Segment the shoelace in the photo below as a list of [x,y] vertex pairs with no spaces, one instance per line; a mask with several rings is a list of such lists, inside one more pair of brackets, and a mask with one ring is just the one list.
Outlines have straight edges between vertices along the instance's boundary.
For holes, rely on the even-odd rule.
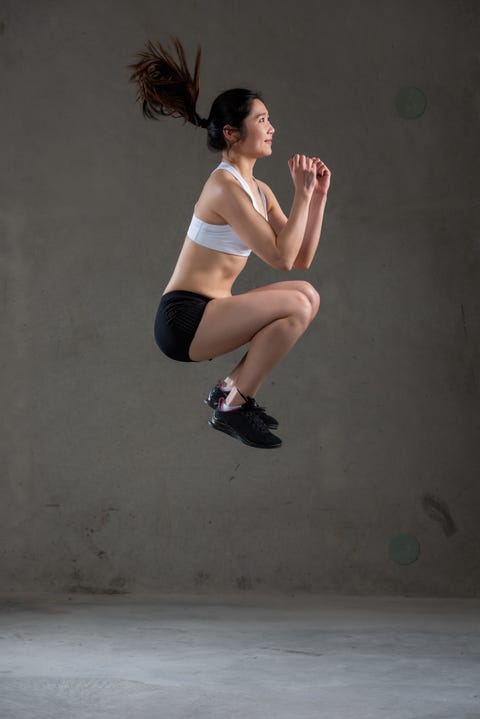
[[265,434],[270,434],[270,431],[264,422],[259,415],[257,408],[249,410],[245,410],[245,414],[248,420],[254,427],[260,431]]
[[270,433],[269,429],[263,420],[259,415],[264,412],[264,408],[259,406],[254,398],[249,397],[247,401],[246,406],[244,404],[244,409],[245,413],[248,417],[249,421],[257,428],[264,433]]
[[253,403],[252,410],[253,411],[257,412],[260,417],[263,415],[263,416],[268,418],[268,416],[266,413],[266,408],[259,405],[258,404],[255,399],[251,398]]
[[266,412],[266,408],[261,406],[257,404],[255,400],[254,399],[255,404],[254,405],[254,410],[259,413],[264,413]]

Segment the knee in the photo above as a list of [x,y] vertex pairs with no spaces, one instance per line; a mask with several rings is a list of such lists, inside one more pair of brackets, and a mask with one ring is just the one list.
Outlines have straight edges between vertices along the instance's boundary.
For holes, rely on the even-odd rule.
[[320,296],[317,290],[308,282],[302,280],[301,286],[301,290],[307,298],[310,304],[311,310],[311,319],[313,319],[317,313],[319,309],[320,305]]
[[307,327],[311,321],[312,317],[312,306],[310,298],[302,291],[295,290],[291,296],[292,303],[291,310],[291,316],[295,322],[300,324],[303,329]]
[[315,317],[319,310],[321,301],[320,295],[318,291],[312,286],[311,285],[312,299],[312,319]]

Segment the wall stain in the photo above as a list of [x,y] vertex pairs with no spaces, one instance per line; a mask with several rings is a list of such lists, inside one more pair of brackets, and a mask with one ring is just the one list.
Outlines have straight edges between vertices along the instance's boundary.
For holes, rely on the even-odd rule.
[[200,586],[202,586],[207,583],[210,579],[210,574],[201,570],[195,575],[194,579],[195,585]]
[[120,575],[118,575],[111,579],[108,587],[100,586],[95,586],[85,583],[83,573],[79,570],[75,570],[70,577],[75,582],[65,590],[73,594],[90,594],[99,595],[104,594],[109,595],[126,594],[130,593],[125,588],[127,583],[125,578]]
[[113,595],[128,594],[128,591],[114,588],[106,587],[95,587],[87,585],[74,585],[69,587],[68,587],[67,591],[72,594],[82,594],[105,595]]
[[117,589],[121,589],[123,590],[127,583],[127,582],[126,578],[120,575],[117,575],[111,579],[109,583],[109,586]]
[[428,493],[423,496],[421,501],[424,512],[432,519],[440,523],[446,536],[450,537],[458,531],[447,504],[433,495]]
[[242,575],[236,579],[236,582],[238,589],[245,591],[253,589],[252,588],[252,582],[250,578]]

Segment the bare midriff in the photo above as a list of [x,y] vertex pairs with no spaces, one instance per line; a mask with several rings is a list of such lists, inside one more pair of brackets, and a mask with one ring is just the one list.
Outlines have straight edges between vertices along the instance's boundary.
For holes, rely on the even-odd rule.
[[194,292],[212,298],[231,297],[232,286],[246,264],[248,257],[229,254],[207,248],[194,242],[187,236],[170,280],[164,290],[164,294],[176,290]]

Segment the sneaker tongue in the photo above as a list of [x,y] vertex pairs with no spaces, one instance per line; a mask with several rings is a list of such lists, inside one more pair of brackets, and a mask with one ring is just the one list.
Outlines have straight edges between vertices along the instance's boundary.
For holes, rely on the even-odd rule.
[[265,409],[259,405],[256,400],[252,397],[248,397],[248,408],[257,410],[262,411]]

